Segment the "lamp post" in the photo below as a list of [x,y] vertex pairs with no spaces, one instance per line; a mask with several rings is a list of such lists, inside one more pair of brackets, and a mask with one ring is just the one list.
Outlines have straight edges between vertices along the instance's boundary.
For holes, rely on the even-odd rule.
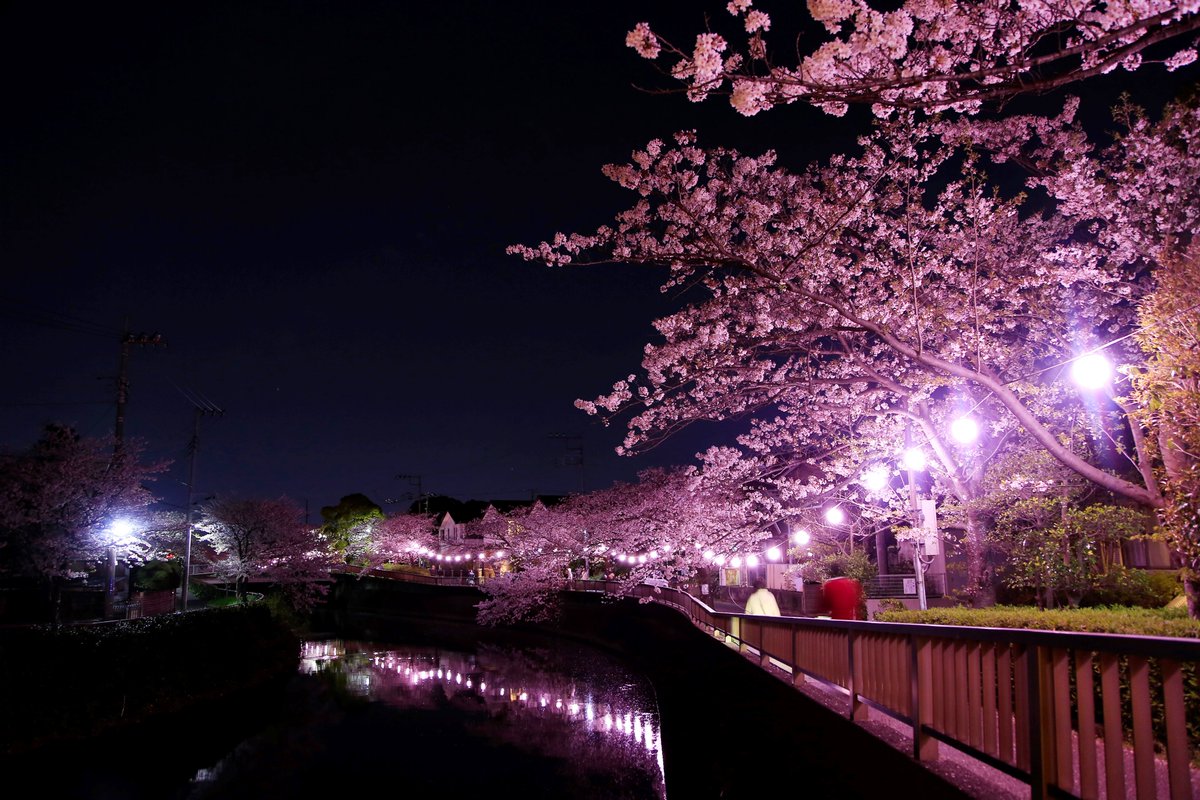
[[114,609],[116,586],[115,580],[117,559],[116,555],[117,547],[127,544],[132,538],[134,527],[128,520],[118,519],[109,524],[107,531],[109,542],[106,551],[106,579],[105,602],[105,617],[111,617]]

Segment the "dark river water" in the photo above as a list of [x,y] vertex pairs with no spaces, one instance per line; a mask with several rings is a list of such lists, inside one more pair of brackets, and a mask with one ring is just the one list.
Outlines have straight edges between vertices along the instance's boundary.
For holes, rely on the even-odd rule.
[[387,796],[477,798],[486,793],[525,798],[596,798],[661,800],[666,797],[658,710],[651,684],[605,653],[567,640],[546,645],[475,643],[442,647],[426,639],[413,643],[317,638],[304,642],[300,671],[260,727],[208,753],[194,746],[179,749],[112,742],[102,754],[77,753],[39,769],[39,792],[57,797],[193,800],[213,798],[309,798],[388,792]]

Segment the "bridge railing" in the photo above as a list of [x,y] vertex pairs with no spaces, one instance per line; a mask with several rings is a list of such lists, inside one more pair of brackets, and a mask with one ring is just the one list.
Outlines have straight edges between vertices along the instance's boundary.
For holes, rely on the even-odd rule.
[[[684,592],[640,586],[633,593],[674,606],[715,637],[790,671],[794,685],[813,679],[849,697],[849,718],[862,719],[874,708],[912,727],[913,757],[927,761],[936,759],[940,741],[1029,784],[1032,799],[1055,796],[1186,800],[1193,797],[1192,742],[1187,715],[1189,690],[1194,705],[1200,641],[1189,639],[1013,629],[875,622],[719,613]],[[1156,749],[1165,752],[1165,776],[1158,775]],[[1126,775],[1126,750],[1131,750],[1132,775]]]
[[[794,686],[812,680],[849,698],[848,718],[862,720],[874,709],[912,727],[912,756],[921,761],[936,760],[941,742],[1029,784],[1031,800],[1053,797],[1191,800],[1194,796],[1192,758],[1200,722],[1197,677],[1200,640],[1162,637],[750,615],[717,611],[689,594],[672,588],[640,585],[630,588],[616,581],[571,580],[564,583],[566,590],[631,594],[673,607],[715,638],[789,672]],[[395,574],[382,576],[408,581],[418,576]]]

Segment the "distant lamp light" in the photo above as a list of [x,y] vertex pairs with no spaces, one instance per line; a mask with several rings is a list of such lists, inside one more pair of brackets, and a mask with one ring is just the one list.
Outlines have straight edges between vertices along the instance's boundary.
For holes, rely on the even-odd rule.
[[888,469],[880,465],[872,468],[863,474],[861,481],[862,485],[869,491],[873,492],[877,492],[881,490],[887,485],[888,479]]
[[714,551],[710,549],[705,549],[702,555],[703,559],[710,561],[714,559],[715,555]]
[[776,546],[772,546],[767,550],[765,554],[768,560],[772,561],[776,561],[780,560],[781,556],[780,548]]
[[734,568],[740,568],[742,564],[742,560],[740,556],[733,556],[730,560],[730,566]]
[[839,506],[833,506],[825,511],[824,516],[825,520],[830,524],[835,525],[839,525],[844,523],[846,518],[845,513]]
[[810,539],[810,535],[808,531],[804,529],[801,529],[792,534],[792,541],[798,545],[803,546],[809,543]]
[[719,554],[713,557],[713,561],[716,565],[720,566],[725,563],[726,558],[723,554]]
[[979,432],[979,427],[977,422],[972,417],[964,416],[956,419],[952,422],[950,430],[951,436],[958,442],[962,444],[971,444],[978,438]]
[[752,568],[759,566],[760,560],[758,556],[754,554],[747,555],[746,562],[747,566]]
[[1075,383],[1085,389],[1094,390],[1104,387],[1111,381],[1113,374],[1113,368],[1111,362],[1103,355],[1099,353],[1092,353],[1073,360],[1071,368],[1071,376]]

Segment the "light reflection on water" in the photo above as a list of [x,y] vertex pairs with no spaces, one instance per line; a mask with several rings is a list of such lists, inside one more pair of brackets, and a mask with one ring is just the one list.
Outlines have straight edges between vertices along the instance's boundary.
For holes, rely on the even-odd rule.
[[[469,732],[469,740],[452,733],[446,739],[464,761],[472,759],[481,771],[502,772],[496,761],[513,753],[529,772],[547,771],[546,780],[572,781],[573,795],[652,800],[666,800],[660,722],[653,690],[649,683],[597,650],[566,645],[547,648],[475,644],[475,652],[431,646],[330,639],[304,642],[299,673],[324,679],[358,702],[421,720],[415,728],[395,729],[372,727],[365,735],[411,741],[413,733],[428,730],[430,740],[444,735],[443,722]],[[204,797],[204,786],[228,785],[238,766],[223,762],[197,774],[192,797]],[[422,764],[429,773],[445,772],[445,766],[426,755]],[[337,736],[343,740],[360,734],[340,723]],[[307,760],[323,757],[322,751],[313,751]],[[463,752],[477,746],[483,747],[482,753]]]

